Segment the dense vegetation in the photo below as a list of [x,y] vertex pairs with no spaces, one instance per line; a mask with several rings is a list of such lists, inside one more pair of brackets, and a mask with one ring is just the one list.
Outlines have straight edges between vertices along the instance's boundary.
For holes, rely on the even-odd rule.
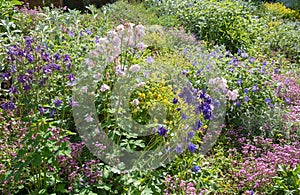
[[0,107],[0,194],[201,194],[300,194],[300,147],[299,143],[300,83],[298,75],[300,62],[300,13],[296,9],[288,8],[283,4],[234,0],[147,0],[139,3],[120,1],[100,7],[88,6],[86,12],[62,8],[47,7],[32,9],[20,6],[20,1],[0,1]]

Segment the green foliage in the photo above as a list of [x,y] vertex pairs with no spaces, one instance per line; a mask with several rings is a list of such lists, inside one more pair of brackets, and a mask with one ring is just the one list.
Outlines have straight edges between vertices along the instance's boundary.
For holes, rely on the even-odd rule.
[[295,168],[291,169],[286,168],[288,167],[283,166],[279,166],[278,168],[279,176],[274,178],[274,185],[272,188],[271,193],[276,194],[283,194],[287,195],[298,194],[300,193],[300,165],[298,164]]
[[4,19],[11,18],[12,16],[15,12],[14,7],[17,6],[24,4],[20,1],[16,0],[1,0],[0,3],[1,20]]

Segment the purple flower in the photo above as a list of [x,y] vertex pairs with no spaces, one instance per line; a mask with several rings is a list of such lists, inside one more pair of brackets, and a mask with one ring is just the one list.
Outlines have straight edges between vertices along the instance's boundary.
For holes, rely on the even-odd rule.
[[194,137],[195,133],[192,131],[190,132],[188,132],[188,138],[190,139]]
[[27,82],[27,77],[24,75],[20,75],[22,76],[18,76],[18,81],[23,84]]
[[184,99],[185,102],[190,105],[191,104],[194,102],[194,96],[193,91],[189,88],[185,86],[182,91],[179,95],[180,98]]
[[57,54],[53,54],[55,55],[53,56],[56,61],[60,60],[60,58],[61,58],[59,53],[55,53]]
[[50,54],[49,54],[46,52],[42,52],[41,55],[42,59],[46,62],[50,62]]
[[213,101],[213,105],[215,108],[219,108],[220,106],[220,101],[216,100]]
[[16,94],[18,94],[18,91],[16,87],[12,86],[9,90],[9,93]]
[[27,45],[31,45],[33,42],[33,38],[29,37],[30,36],[25,36],[24,38],[26,42]]
[[64,57],[63,62],[70,62],[71,60],[70,56],[67,54],[65,55],[64,55],[63,59]]
[[70,38],[73,38],[75,36],[74,31],[70,30],[69,33]]
[[193,153],[196,151],[197,147],[195,144],[191,143],[189,143],[188,146],[189,151]]
[[74,101],[72,97],[70,101],[70,106],[73,107],[77,107],[78,106],[78,102]]
[[200,75],[202,71],[202,69],[199,69],[196,74],[196,76],[200,76]]
[[249,100],[248,96],[245,96],[244,98],[244,102],[248,102]]
[[71,74],[67,76],[68,79],[72,84],[75,80],[75,78],[73,73],[71,73]]
[[157,133],[161,136],[166,136],[166,133],[169,131],[162,126],[158,128]]
[[174,104],[178,103],[178,99],[176,98],[175,97],[172,101],[173,105]]
[[52,109],[50,113],[50,117],[53,117],[55,113],[55,109],[56,108]]
[[245,52],[242,52],[241,55],[242,58],[246,59],[248,56],[249,55]]
[[237,58],[234,58],[233,60],[233,64],[236,68],[237,67],[239,62]]
[[99,43],[100,36],[99,38],[99,36],[95,36],[94,41],[94,43]]
[[230,51],[228,49],[225,53],[225,56],[229,57],[230,55]]
[[54,102],[55,106],[58,107],[61,105],[62,101],[63,100],[55,99]]
[[147,63],[152,64],[154,62],[154,58],[151,56],[150,56],[146,58],[145,61]]
[[16,107],[14,103],[12,102],[6,102],[2,104],[1,105],[2,109],[5,110],[12,110],[16,109]]
[[200,126],[201,128],[203,124],[202,123],[200,120],[197,120],[194,126],[193,127],[193,128],[195,131],[199,129],[200,129]]
[[279,69],[278,68],[274,68],[274,72],[275,74],[279,74]]
[[238,48],[237,54],[240,55],[242,54],[242,51],[239,49]]
[[10,78],[10,73],[8,72],[4,72],[6,73],[2,73],[1,76],[3,80],[9,80]]
[[23,90],[27,91],[31,89],[30,85],[24,85],[23,88]]
[[89,29],[86,29],[86,33],[89,35],[92,33]]
[[250,57],[249,60],[249,62],[253,64],[255,62],[256,58]]
[[247,89],[246,87],[244,90],[244,94],[245,92],[247,94],[249,91],[248,87]]
[[241,102],[238,100],[234,102],[234,105],[237,106],[241,106]]
[[175,149],[175,152],[178,153],[182,153],[183,152],[183,148],[182,144],[178,144]]
[[242,84],[242,79],[238,79],[236,82],[238,83],[236,84],[240,84],[238,85]]
[[200,170],[200,167],[196,165],[197,166],[193,166],[192,169],[192,171],[196,173]]
[[288,104],[291,104],[291,99],[289,98],[285,98],[285,102]]
[[253,92],[256,92],[258,89],[257,84],[255,84],[252,88]]
[[26,57],[29,63],[30,63],[34,62],[34,58],[31,54],[27,53],[29,54],[26,54]]
[[47,108],[39,107],[40,115],[42,116],[48,109]]
[[263,66],[266,66],[267,64],[266,60],[265,62],[264,60],[262,63]]

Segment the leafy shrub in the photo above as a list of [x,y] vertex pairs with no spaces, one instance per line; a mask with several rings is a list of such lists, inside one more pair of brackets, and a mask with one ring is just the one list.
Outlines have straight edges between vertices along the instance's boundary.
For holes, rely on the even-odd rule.
[[300,164],[297,165],[297,166],[292,169],[288,169],[286,166],[278,166],[278,170],[279,174],[278,176],[273,178],[274,184],[274,186],[272,190],[270,191],[274,193],[274,192],[287,195],[290,194],[296,194],[300,193]]
[[300,15],[298,11],[290,9],[291,8],[286,8],[283,4],[278,2],[276,3],[270,3],[266,2],[265,5],[265,10],[267,13],[271,13],[274,17],[275,16],[280,19],[292,19],[290,20],[300,19]]
[[234,52],[236,52],[238,48],[249,47],[258,35],[261,27],[264,23],[260,20],[252,15],[252,5],[241,1],[209,1],[206,0],[202,1],[164,1],[160,2],[152,1],[147,1],[149,6],[154,5],[158,6],[159,12],[162,16],[169,15],[175,15],[178,19],[179,23],[185,27],[189,31],[196,35],[198,39],[204,40],[210,43],[215,43],[220,45],[224,44],[226,48]]

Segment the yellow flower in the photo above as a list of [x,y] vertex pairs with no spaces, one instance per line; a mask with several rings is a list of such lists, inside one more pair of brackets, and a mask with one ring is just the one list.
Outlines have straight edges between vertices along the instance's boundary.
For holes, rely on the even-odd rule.
[[165,100],[164,98],[163,103],[165,107],[168,103],[168,100],[166,99]]
[[133,112],[133,114],[136,114],[137,113],[137,109],[134,109]]
[[143,99],[145,99],[145,97],[146,97],[144,93],[139,93],[138,96]]
[[162,96],[160,95],[158,95],[157,100],[160,101],[162,100]]

